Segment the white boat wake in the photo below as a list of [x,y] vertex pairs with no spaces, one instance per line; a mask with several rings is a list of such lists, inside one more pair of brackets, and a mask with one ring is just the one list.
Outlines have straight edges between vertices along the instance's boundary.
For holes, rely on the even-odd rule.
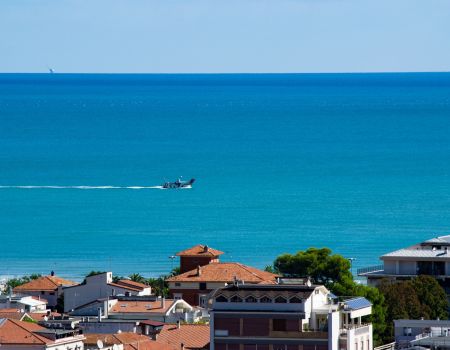
[[130,189],[134,190],[147,189],[165,189],[161,186],[60,186],[56,185],[52,186],[48,185],[44,186],[36,185],[17,185],[13,186],[7,185],[9,186],[0,186],[0,189],[14,189],[12,188],[19,189],[79,189],[84,190],[107,189]]

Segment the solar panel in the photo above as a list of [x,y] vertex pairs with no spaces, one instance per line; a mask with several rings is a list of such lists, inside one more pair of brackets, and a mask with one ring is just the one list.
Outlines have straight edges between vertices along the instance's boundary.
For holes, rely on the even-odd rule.
[[355,310],[364,308],[369,307],[372,305],[367,299],[363,297],[358,297],[360,298],[356,298],[348,300],[347,300],[344,302],[346,306],[350,309]]

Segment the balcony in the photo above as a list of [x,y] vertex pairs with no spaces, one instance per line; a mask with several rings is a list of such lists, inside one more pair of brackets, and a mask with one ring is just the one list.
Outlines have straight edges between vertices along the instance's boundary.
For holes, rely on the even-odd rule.
[[347,337],[348,333],[352,332],[356,335],[368,334],[370,331],[372,324],[370,323],[363,323],[361,324],[351,324],[347,325],[343,328],[340,329],[340,336],[343,337]]
[[384,265],[376,265],[374,266],[373,266],[362,268],[357,269],[357,275],[360,276],[364,276],[370,274],[377,274],[375,273],[383,274],[384,272]]

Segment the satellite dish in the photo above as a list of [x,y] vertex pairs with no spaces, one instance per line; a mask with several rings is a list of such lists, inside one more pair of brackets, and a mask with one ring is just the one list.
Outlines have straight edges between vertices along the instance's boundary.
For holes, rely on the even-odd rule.
[[97,340],[97,347],[100,349],[102,349],[104,345],[102,341],[103,340],[98,339],[100,340]]
[[46,316],[44,316],[44,321],[48,321],[48,317]]
[[71,322],[71,325],[70,325],[72,329],[75,329],[75,322]]
[[119,334],[123,332],[119,329],[117,333]]
[[113,346],[113,350],[118,350],[119,348],[117,344],[114,344]]

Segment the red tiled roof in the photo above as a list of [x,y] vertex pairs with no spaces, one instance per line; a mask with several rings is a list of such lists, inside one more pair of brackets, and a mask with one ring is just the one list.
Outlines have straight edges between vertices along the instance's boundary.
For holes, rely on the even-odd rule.
[[116,283],[108,283],[108,285],[115,287],[116,287],[128,290],[137,292],[141,292],[142,290],[142,288],[134,287],[128,285]]
[[47,315],[47,312],[43,313],[39,313],[33,312],[35,313],[27,313],[27,315],[31,318],[36,321],[43,321],[46,316],[50,318],[53,316],[61,316],[61,314],[56,312],[53,312],[49,315]]
[[9,308],[7,309],[0,309],[0,319],[4,318],[7,319],[22,320],[22,318],[28,314],[24,312],[19,309],[13,309]]
[[210,338],[210,329],[209,325],[199,324],[181,324],[179,329],[175,324],[165,324],[156,339],[156,343],[169,344],[175,349],[181,349],[181,344],[184,344],[185,348],[190,349],[202,349],[209,348]]
[[110,346],[114,344],[124,344],[124,350],[174,350],[169,346],[165,344],[159,344],[151,340],[149,337],[129,332],[122,332],[124,333],[110,334],[85,334],[86,340],[84,341],[85,345],[96,345],[98,340],[101,340],[106,346]]
[[43,345],[48,344],[53,342],[51,340],[39,335],[33,332],[44,330],[46,329],[34,323],[27,322],[9,319],[5,319],[2,321],[0,321],[0,337],[2,344],[11,344],[18,345],[22,344],[33,345]]
[[218,282],[231,283],[236,278],[248,283],[274,283],[278,275],[251,267],[238,263],[214,263],[199,267],[200,271],[200,275],[198,272],[198,268],[167,279],[170,282]]
[[225,254],[223,252],[209,247],[205,245],[197,245],[195,246],[177,253],[175,254],[178,256],[195,256],[216,257],[220,255]]
[[149,286],[145,284],[138,282],[133,281],[128,279],[122,279],[117,282],[117,284],[122,285],[127,285],[134,288],[138,288],[142,290],[146,288],[149,288]]
[[165,313],[171,308],[175,301],[172,299],[166,299],[164,307],[165,308],[161,307],[161,300],[151,301],[130,301],[124,300],[116,302],[109,312],[112,313]]
[[63,279],[56,276],[48,276],[43,276],[22,285],[18,286],[13,289],[14,292],[40,291],[53,291],[57,290],[59,286],[68,286],[75,285],[78,283]]

